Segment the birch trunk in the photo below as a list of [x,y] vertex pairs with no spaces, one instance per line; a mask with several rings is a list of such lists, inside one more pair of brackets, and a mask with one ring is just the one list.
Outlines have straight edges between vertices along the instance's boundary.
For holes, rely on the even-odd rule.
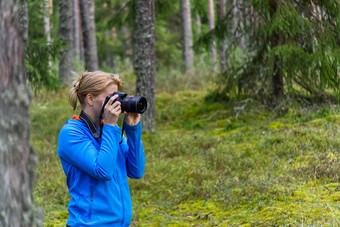
[[146,112],[142,115],[143,130],[146,132],[150,132],[155,130],[155,46],[155,25],[154,4],[154,0],[136,0],[136,19],[135,23],[136,25],[134,37],[134,46],[133,50],[134,58],[134,67],[136,74],[137,78],[136,83],[136,92],[138,96],[143,96],[147,99],[148,103],[148,108]]
[[25,45],[28,36],[27,32],[28,22],[26,2],[15,0],[0,0],[0,69],[0,174],[0,226],[35,226],[33,194],[32,195],[33,187],[36,155],[30,145],[30,125],[29,108],[31,100],[29,89],[27,88],[24,73],[24,55]]
[[[50,13],[52,9],[52,4],[51,0],[45,0],[44,3],[44,8],[45,6],[44,13],[44,18],[43,16],[44,24],[44,35],[45,33],[47,43],[51,43],[52,41],[51,36],[51,32]],[[52,62],[50,59],[48,64],[50,68],[51,66],[52,68]]]
[[44,3],[45,10],[43,19],[44,21],[44,33],[46,37],[47,43],[49,43],[51,42],[51,38],[50,29],[51,31],[50,18],[51,4],[50,0],[45,0]]

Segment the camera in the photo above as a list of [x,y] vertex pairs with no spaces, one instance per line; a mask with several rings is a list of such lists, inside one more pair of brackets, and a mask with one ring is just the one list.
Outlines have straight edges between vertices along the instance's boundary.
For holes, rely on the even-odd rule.
[[136,113],[143,114],[147,109],[147,99],[141,96],[127,97],[127,94],[123,92],[117,92],[119,91],[115,92],[111,95],[106,97],[102,109],[102,113],[103,111],[105,106],[111,97],[115,95],[119,95],[118,96],[114,102],[118,100],[121,104],[121,111],[124,112]]

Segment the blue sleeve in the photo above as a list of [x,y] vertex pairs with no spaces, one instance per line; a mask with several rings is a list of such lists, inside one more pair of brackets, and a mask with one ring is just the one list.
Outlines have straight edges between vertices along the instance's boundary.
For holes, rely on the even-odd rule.
[[145,158],[143,144],[141,140],[141,136],[142,132],[141,122],[134,126],[130,126],[128,125],[124,122],[124,129],[127,136],[127,140],[126,141],[124,137],[124,145],[123,149],[125,154],[126,160],[126,168],[128,177],[135,179],[138,179],[142,177],[144,173],[145,165]]
[[99,151],[85,133],[80,129],[64,126],[59,135],[58,144],[58,154],[60,158],[73,165],[95,178],[101,180],[110,180],[113,176],[114,171],[117,165],[117,157],[120,135],[121,130],[117,127],[104,124],[102,137],[102,141]]

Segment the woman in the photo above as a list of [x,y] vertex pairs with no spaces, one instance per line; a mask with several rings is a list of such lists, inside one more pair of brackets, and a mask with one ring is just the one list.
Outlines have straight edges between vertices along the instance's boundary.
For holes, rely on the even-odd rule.
[[80,116],[74,116],[68,120],[61,130],[59,136],[57,153],[60,158],[64,172],[67,178],[67,184],[71,198],[68,206],[69,214],[67,226],[129,226],[132,215],[132,203],[128,185],[127,177],[137,179],[142,177],[144,173],[145,161],[143,146],[141,139],[141,131],[140,114],[125,113],[124,127],[127,137],[121,143],[121,130],[117,125],[118,118],[121,113],[121,102],[115,101],[117,95],[112,97],[104,108],[102,133],[99,137],[100,125],[99,115],[105,98],[121,88],[122,83],[118,75],[101,72],[87,72],[75,80],[69,95],[69,101],[75,111],[78,99],[82,110]]

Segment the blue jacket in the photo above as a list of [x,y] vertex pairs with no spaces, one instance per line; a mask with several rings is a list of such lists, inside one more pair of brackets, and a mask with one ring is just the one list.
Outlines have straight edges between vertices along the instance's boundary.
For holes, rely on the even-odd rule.
[[128,184],[127,177],[137,179],[142,177],[144,173],[145,161],[143,146],[141,139],[141,123],[135,126],[124,125],[125,131],[128,139],[123,138],[123,144],[118,144],[121,140],[121,130],[118,126],[104,125],[102,137],[97,140],[93,137],[85,122],[79,119],[69,119],[60,132],[59,136],[57,153],[60,158],[64,172],[67,178],[67,184],[71,198],[68,206],[69,214],[67,225],[72,226],[127,226],[130,224],[132,215],[132,203]]

